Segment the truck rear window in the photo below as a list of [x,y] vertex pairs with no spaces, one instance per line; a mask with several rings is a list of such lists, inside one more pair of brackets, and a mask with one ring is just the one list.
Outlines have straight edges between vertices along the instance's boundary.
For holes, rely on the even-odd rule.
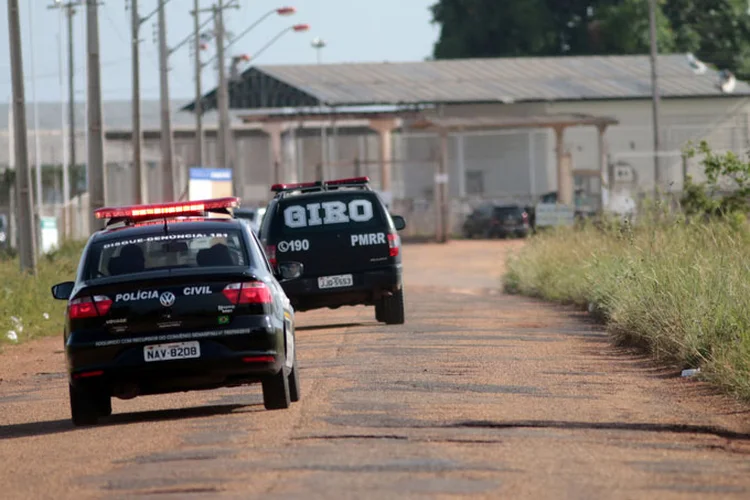
[[273,220],[272,231],[279,235],[294,235],[298,234],[334,231],[360,231],[371,228],[382,229],[386,224],[381,203],[377,197],[371,194],[355,193],[341,193],[334,196],[330,195],[290,198],[280,201]]
[[94,244],[90,248],[84,273],[84,280],[162,270],[222,266],[249,266],[248,256],[241,233],[235,230],[223,230],[215,232],[174,232],[132,237],[124,236],[118,239],[109,239]]

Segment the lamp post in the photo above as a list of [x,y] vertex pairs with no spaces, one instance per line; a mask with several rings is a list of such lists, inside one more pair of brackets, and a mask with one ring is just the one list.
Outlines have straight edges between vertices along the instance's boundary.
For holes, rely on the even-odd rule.
[[237,196],[239,192],[233,159],[227,157],[231,153],[229,145],[233,143],[231,135],[231,128],[229,118],[229,96],[224,55],[226,50],[267,18],[273,15],[287,16],[296,13],[296,7],[284,7],[273,9],[265,14],[225,45],[224,40],[223,7],[222,0],[219,0],[219,5],[214,8],[215,30],[216,34],[217,52],[216,56],[203,64],[201,68],[206,66],[215,60],[218,60],[218,69],[219,75],[217,93],[217,104],[219,115],[219,122],[217,156],[217,163],[220,168],[225,168],[228,162],[233,171],[233,190]]
[[[326,177],[325,169],[328,162],[328,148],[327,123],[322,123],[323,111],[322,104],[320,108],[321,124],[320,136],[321,152],[321,157],[320,176]],[[316,61],[319,66],[322,62],[322,49],[326,47],[326,42],[322,39],[316,36],[311,42],[311,46],[316,52]]]
[[653,139],[654,161],[654,196],[657,197],[660,187],[663,182],[659,155],[660,149],[659,112],[660,99],[658,87],[658,77],[657,58],[658,54],[656,20],[656,5],[655,0],[649,0],[649,20],[650,42],[651,82],[652,89]]
[[316,51],[316,56],[317,64],[321,64],[322,60],[322,49],[326,47],[326,43],[322,38],[317,37],[312,40],[311,45]]

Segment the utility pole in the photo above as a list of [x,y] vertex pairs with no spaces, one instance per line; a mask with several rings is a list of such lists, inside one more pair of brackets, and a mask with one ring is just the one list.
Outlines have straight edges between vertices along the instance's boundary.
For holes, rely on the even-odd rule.
[[71,225],[69,204],[70,200],[70,172],[75,169],[76,161],[76,140],[75,117],[75,59],[74,48],[73,17],[76,11],[75,7],[80,5],[80,0],[74,0],[63,3],[56,0],[48,9],[61,9],[66,18],[67,26],[67,53],[68,109],[68,136],[67,161],[63,165],[63,200],[64,208],[63,213],[64,223],[63,234],[67,239]]
[[140,27],[142,22],[139,16],[139,9],[138,0],[130,0],[131,18],[131,37],[132,69],[132,125],[133,169],[135,188],[135,204],[141,204],[146,202],[145,185],[143,178],[142,143],[141,110],[140,83],[140,49],[140,42],[139,35]]
[[657,59],[658,55],[656,21],[656,5],[655,0],[649,0],[650,51],[651,73],[652,97],[653,129],[654,159],[654,196],[657,197],[659,190],[663,183],[659,154],[660,150],[659,110],[660,100],[658,85],[658,76]]
[[170,109],[168,72],[168,53],[166,29],[166,20],[165,5],[168,0],[159,0],[158,13],[159,47],[160,87],[161,115],[161,139],[162,161],[162,181],[163,201],[167,202],[175,200],[174,188],[173,161],[173,142]]
[[20,266],[22,271],[36,273],[36,253],[34,247],[33,210],[31,192],[31,176],[28,163],[27,134],[25,108],[24,82],[20,24],[19,0],[8,0],[9,43],[12,81],[14,129],[14,152],[16,171],[17,204]]
[[69,160],[70,170],[75,170],[76,164],[76,135],[75,112],[75,79],[74,52],[73,17],[75,13],[74,3],[70,2],[67,6],[66,15],[67,13],[68,39],[68,106]]
[[93,232],[101,227],[101,221],[95,217],[94,213],[96,209],[104,207],[106,196],[106,173],[104,161],[104,136],[102,112],[101,77],[98,14],[98,0],[87,0],[86,9],[87,33],[87,75],[88,79],[87,100],[88,132],[88,157],[87,162],[90,230]]
[[204,140],[203,133],[202,84],[202,66],[200,54],[201,50],[200,29],[201,27],[199,19],[200,5],[200,0],[194,0],[194,45],[195,77],[195,113],[196,119],[195,142],[195,157],[198,165],[204,166],[203,147]]
[[[229,106],[225,63],[226,65],[224,41],[225,35],[223,16],[224,7],[223,0],[218,0],[218,4],[214,6],[215,34],[216,39],[218,76],[217,101],[219,114],[217,156],[217,168],[226,168],[229,166],[227,161],[229,152],[228,144],[230,135],[228,110]],[[235,186],[236,183],[236,175],[233,171],[232,179]],[[235,189],[233,195],[238,195]]]

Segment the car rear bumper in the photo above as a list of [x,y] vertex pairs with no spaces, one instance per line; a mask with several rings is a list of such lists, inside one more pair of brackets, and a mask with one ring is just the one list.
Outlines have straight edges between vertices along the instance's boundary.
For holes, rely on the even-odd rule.
[[318,288],[318,277],[307,277],[282,283],[285,292],[295,309],[299,311],[328,307],[337,307],[345,305],[371,305],[384,296],[395,292],[402,287],[402,266],[400,264],[370,271],[354,273],[339,273],[343,274],[353,274],[353,286],[342,288],[322,289]]
[[[113,395],[129,394],[133,391],[139,395],[212,388],[256,382],[283,369],[286,359],[285,337],[283,327],[274,327],[269,325],[247,324],[238,326],[233,323],[232,327],[216,331],[222,333],[212,336],[207,332],[185,339],[189,334],[173,332],[143,337],[121,339],[124,343],[112,343],[116,339],[101,341],[77,341],[75,334],[69,336],[66,351],[70,381],[74,386],[107,392]],[[197,341],[200,345],[200,358],[154,361],[145,361],[144,348],[148,345]],[[273,357],[267,360],[263,357]]]

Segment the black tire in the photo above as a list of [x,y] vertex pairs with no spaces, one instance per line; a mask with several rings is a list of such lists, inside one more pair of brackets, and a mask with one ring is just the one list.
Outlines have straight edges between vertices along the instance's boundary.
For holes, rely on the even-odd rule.
[[384,322],[384,299],[382,299],[375,304],[375,315],[376,321],[380,322]]
[[69,393],[72,422],[76,426],[97,425],[99,416],[108,416],[111,412],[111,401],[110,397],[94,393],[87,392],[69,385]]
[[295,360],[291,371],[288,377],[288,381],[290,397],[291,402],[296,402],[300,401],[301,396],[298,367],[296,357],[295,355]]
[[405,313],[403,287],[389,296],[383,297],[383,321],[387,324],[404,324],[405,320]]
[[277,374],[268,377],[262,381],[264,406],[267,410],[288,409],[291,405],[291,400],[289,379],[282,367]]
[[100,400],[98,402],[99,415],[102,417],[106,417],[111,416],[112,412],[112,408],[111,397],[107,396],[100,396]]

